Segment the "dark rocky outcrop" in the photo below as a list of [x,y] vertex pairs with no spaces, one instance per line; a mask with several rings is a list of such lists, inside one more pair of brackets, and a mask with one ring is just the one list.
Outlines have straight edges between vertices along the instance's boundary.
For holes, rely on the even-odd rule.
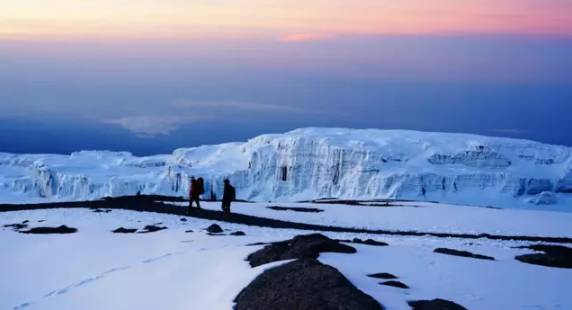
[[244,236],[247,234],[242,231],[236,231],[231,233],[230,234],[230,235],[235,236]]
[[433,251],[436,253],[451,255],[456,256],[471,258],[487,260],[496,260],[492,257],[478,254],[471,253],[471,252],[452,249],[444,248],[438,248]]
[[96,209],[92,209],[94,213],[108,213],[112,211],[111,209],[104,209],[94,208]]
[[167,229],[168,228],[164,226],[150,225],[146,225],[142,230],[137,233],[148,233],[155,232]]
[[324,210],[316,208],[295,207],[290,207],[274,206],[269,206],[266,208],[271,209],[277,211],[292,211],[299,212],[316,213],[323,212]]
[[223,229],[217,224],[213,224],[206,228],[206,230],[207,232],[213,234],[223,233]]
[[435,299],[431,300],[426,300],[410,301],[407,303],[411,306],[412,310],[467,310],[466,308],[453,302],[442,299]]
[[128,228],[120,227],[112,231],[114,233],[134,233],[138,230],[135,228]]
[[371,274],[367,276],[373,278],[389,280],[392,279],[396,279],[398,278],[394,275],[389,273],[374,273],[376,274]]
[[314,259],[301,259],[265,271],[239,293],[235,300],[235,310],[242,310],[289,310],[293,309],[316,310],[378,310],[384,308],[377,301],[359,290],[344,277],[339,271],[332,267],[321,263]]
[[25,221],[21,223],[7,224],[3,225],[3,227],[7,228],[11,228],[16,231],[24,229],[28,227],[27,222],[28,221]]
[[325,236],[320,234],[310,234],[308,235],[299,235],[290,240],[280,242],[272,243],[260,250],[249,255],[247,259],[253,267],[276,261],[297,258],[317,258],[321,252],[355,253],[357,251],[354,248],[340,243]]
[[21,233],[32,234],[67,234],[74,233],[78,231],[76,228],[69,227],[65,225],[62,225],[58,227],[35,227],[30,229],[26,231],[20,231]]
[[386,243],[381,241],[377,241],[372,239],[368,239],[364,240],[358,238],[354,238],[351,242],[353,243],[369,245],[376,246],[386,246],[390,245]]
[[543,253],[534,253],[517,256],[514,258],[522,262],[549,267],[572,268],[572,248],[561,246],[541,244],[535,244],[537,245],[526,246],[520,248],[526,248]]
[[408,289],[410,287],[405,284],[399,281],[393,280],[389,280],[391,281],[386,281],[378,284],[388,286],[404,289]]
[[182,222],[186,222],[189,220],[186,218],[180,218],[180,221]]

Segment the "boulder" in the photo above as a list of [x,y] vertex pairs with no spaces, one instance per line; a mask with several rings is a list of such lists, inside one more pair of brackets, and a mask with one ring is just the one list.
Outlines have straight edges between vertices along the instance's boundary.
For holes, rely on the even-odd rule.
[[442,299],[435,299],[431,300],[426,300],[410,301],[407,303],[411,306],[412,310],[467,310],[466,308],[453,302]]
[[522,262],[538,265],[550,267],[567,268],[572,268],[572,248],[562,246],[539,244],[528,246],[520,248],[527,248],[542,253],[534,253],[517,256],[514,258]]
[[212,234],[223,233],[223,229],[217,224],[213,224],[206,228],[206,230],[207,232]]
[[355,253],[356,252],[355,248],[342,244],[323,235],[319,234],[311,234],[307,235],[299,235],[290,240],[272,243],[260,250],[249,255],[247,259],[253,267],[276,261],[297,258],[317,258],[321,252]]
[[301,259],[265,271],[239,293],[235,300],[235,310],[265,310],[269,309],[278,310],[304,309],[327,310],[374,310],[385,309],[377,301],[359,290],[350,282],[335,268],[321,263],[314,259]]
[[30,229],[26,231],[20,231],[21,233],[32,234],[67,234],[74,233],[78,231],[76,228],[69,227],[65,225],[62,225],[58,227],[35,227]]

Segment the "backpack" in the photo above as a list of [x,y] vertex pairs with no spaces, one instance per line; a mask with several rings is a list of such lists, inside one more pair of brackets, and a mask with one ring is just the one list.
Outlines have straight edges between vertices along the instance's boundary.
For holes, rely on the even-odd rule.
[[233,202],[236,198],[236,193],[235,188],[231,185],[229,185],[229,190],[230,198]]
[[198,191],[199,195],[201,195],[205,193],[204,182],[203,178],[199,178],[197,182],[198,187]]

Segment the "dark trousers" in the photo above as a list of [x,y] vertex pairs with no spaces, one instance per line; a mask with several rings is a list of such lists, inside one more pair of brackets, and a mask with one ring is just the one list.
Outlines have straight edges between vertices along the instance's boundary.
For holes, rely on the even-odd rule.
[[200,208],[200,200],[199,196],[191,196],[190,199],[189,204],[189,208],[192,208],[193,204],[193,202],[196,202],[197,206],[200,210],[201,206]]
[[223,212],[228,213],[230,213],[231,201],[225,200],[223,200],[222,203],[221,207],[222,207]]

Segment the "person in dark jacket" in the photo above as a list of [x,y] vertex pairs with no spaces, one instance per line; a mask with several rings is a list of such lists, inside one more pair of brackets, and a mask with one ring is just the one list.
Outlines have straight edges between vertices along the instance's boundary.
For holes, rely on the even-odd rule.
[[199,208],[200,210],[200,184],[198,180],[197,180],[193,177],[191,177],[189,192],[189,211],[192,207],[194,202],[196,202],[198,210]]
[[234,187],[231,185],[229,180],[225,178],[224,182],[224,186],[222,202],[222,206],[221,206],[224,213],[230,213],[231,202],[235,200],[236,196],[236,192]]

